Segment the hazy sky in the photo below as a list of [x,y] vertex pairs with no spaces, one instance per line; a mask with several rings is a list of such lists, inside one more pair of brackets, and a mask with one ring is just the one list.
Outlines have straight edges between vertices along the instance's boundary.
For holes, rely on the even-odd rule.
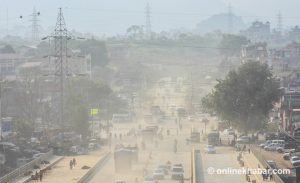
[[[145,16],[144,12],[146,3],[150,4],[152,11],[152,27],[154,31],[158,31],[174,29],[183,27],[189,29],[193,29],[197,23],[211,15],[227,11],[229,2],[232,5],[234,13],[242,17],[247,22],[255,19],[270,20],[276,27],[276,15],[281,10],[283,17],[283,22],[285,26],[290,26],[294,24],[300,24],[300,0],[0,0],[1,4],[0,9],[0,25],[2,29],[6,28],[10,28],[16,25],[20,25],[28,27],[28,31],[30,31],[30,15],[34,6],[41,13],[40,20],[41,26],[46,29],[55,25],[58,7],[62,7],[64,11],[66,22],[69,29],[74,29],[85,32],[90,32],[99,35],[103,34],[110,35],[118,33],[123,34],[130,25],[142,25],[145,21]],[[20,20],[18,16],[23,14],[24,18]]]

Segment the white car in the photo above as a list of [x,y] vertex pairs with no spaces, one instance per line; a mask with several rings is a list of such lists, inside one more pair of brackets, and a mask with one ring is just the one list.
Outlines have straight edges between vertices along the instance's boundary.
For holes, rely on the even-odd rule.
[[143,182],[144,183],[155,183],[154,179],[151,177],[146,177]]
[[235,135],[235,133],[233,129],[225,129],[223,132],[223,134],[228,135]]
[[291,164],[295,167],[299,167],[300,165],[300,160],[297,160],[295,161]]
[[237,143],[242,144],[249,144],[250,142],[250,137],[246,136],[242,136],[237,139]]
[[214,146],[212,145],[206,145],[205,150],[206,153],[211,154],[215,154],[216,152],[216,150]]
[[267,140],[266,142],[259,145],[262,149],[263,148],[266,146],[270,145],[272,142],[272,140]]
[[180,166],[174,165],[171,170],[171,179],[176,180],[183,180],[184,178],[184,170],[182,166]]
[[37,153],[39,154],[34,154],[32,158],[35,159],[39,158],[44,154],[46,153]]
[[126,181],[122,180],[116,180],[115,183],[126,183]]
[[153,175],[153,179],[157,180],[161,180],[164,179],[164,175],[165,175],[164,171],[161,169],[156,169],[155,171],[154,169]]
[[283,157],[284,160],[289,160],[290,158],[290,153],[286,152],[287,153],[284,153],[282,157]]
[[264,147],[265,150],[272,151],[277,151],[275,150],[279,147],[283,147],[281,146],[283,145],[279,144],[272,143]]
[[290,159],[290,161],[292,164],[297,161],[300,161],[300,158],[297,156],[292,156]]

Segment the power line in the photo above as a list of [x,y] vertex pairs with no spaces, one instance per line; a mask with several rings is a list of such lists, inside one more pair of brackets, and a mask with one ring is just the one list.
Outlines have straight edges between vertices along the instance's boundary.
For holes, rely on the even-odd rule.
[[282,15],[280,11],[279,12],[277,18],[277,22],[278,20],[277,25],[277,29],[279,30],[277,30],[281,35],[282,31]]
[[[183,48],[187,48],[204,49],[210,49],[225,50],[236,49],[236,47],[222,47],[206,46],[200,46],[190,45],[176,44],[160,43],[156,43],[146,42],[148,43],[140,42],[133,42],[135,43],[130,43],[130,44],[139,46],[152,47],[166,47],[170,48],[168,47]],[[109,44],[112,45],[114,44]],[[117,42],[116,44],[118,44]]]
[[[144,11],[132,10],[127,10],[109,9],[103,9],[85,8],[69,8],[69,7],[66,9],[71,10],[77,10],[75,11],[82,10],[91,12],[106,13],[104,12],[121,13],[129,13],[142,14],[146,13]],[[197,12],[178,12],[172,11],[174,12],[168,11],[151,11],[152,14],[164,14],[169,15],[173,14],[184,15],[192,15],[207,16],[211,16],[215,14],[204,14]],[[268,18],[277,19],[277,16],[269,15],[238,15],[239,17],[250,18]],[[300,17],[300,16],[285,16],[284,19],[299,19]]]
[[146,8],[145,14],[146,22],[145,27],[146,25],[146,33],[148,38],[151,38],[152,31],[151,30],[151,12],[149,3],[147,3]]

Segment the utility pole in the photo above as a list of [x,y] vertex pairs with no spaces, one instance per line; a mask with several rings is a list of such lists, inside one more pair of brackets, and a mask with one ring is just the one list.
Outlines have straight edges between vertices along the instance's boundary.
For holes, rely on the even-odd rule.
[[35,8],[33,8],[33,12],[30,16],[32,17],[30,21],[31,21],[32,25],[31,24],[32,30],[32,40],[35,41],[39,41],[39,26],[38,22],[39,22],[38,16],[40,15],[40,12],[37,12]]
[[233,33],[233,17],[232,8],[231,4],[229,4],[228,9],[228,32],[229,34]]
[[151,9],[149,3],[147,3],[145,10],[145,14],[146,22],[145,26],[146,30],[146,34],[148,39],[151,39],[152,35],[151,24]]
[[280,35],[282,35],[282,15],[280,11],[279,12],[277,16],[277,30]]

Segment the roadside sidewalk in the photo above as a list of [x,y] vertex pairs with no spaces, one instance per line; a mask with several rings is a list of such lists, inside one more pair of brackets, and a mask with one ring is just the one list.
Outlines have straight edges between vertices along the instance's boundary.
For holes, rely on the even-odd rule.
[[[61,156],[54,156],[48,160],[46,161],[49,161],[49,164],[41,164],[37,165],[40,166],[40,169],[37,169],[31,171],[34,173],[37,171],[38,172],[43,169],[46,168],[50,168],[63,159],[63,157]],[[24,176],[20,177],[13,182],[17,183],[22,183],[27,182],[31,179],[31,175],[27,175],[29,176]]]
[[[248,150],[247,152],[243,152],[242,156],[242,160],[244,160],[245,166],[244,166],[245,168],[256,169],[260,168],[262,169],[266,168],[259,162],[252,152],[249,155]],[[252,183],[252,180],[256,180],[256,183],[263,183],[267,182],[270,183],[275,183],[275,181],[273,180],[265,180],[264,182],[261,174],[253,174],[249,176]],[[244,182],[247,182],[245,179]]]
[[[101,159],[109,152],[108,148],[104,148],[102,149],[97,151],[91,152],[87,155],[73,156],[66,156],[59,162],[54,166],[53,166],[51,170],[47,171],[43,178],[42,182],[47,183],[74,183],[79,181],[81,177],[82,177],[90,170],[88,169],[82,169],[83,166],[87,166],[91,168],[96,165],[97,162]],[[74,157],[76,160],[77,165],[72,169],[70,169],[69,163]],[[30,181],[32,183],[36,181]]]

